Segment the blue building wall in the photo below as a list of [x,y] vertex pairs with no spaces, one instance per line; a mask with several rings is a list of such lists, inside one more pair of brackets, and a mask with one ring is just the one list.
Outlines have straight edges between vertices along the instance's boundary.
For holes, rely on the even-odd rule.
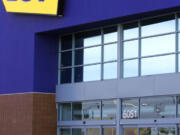
[[[108,20],[110,19],[114,20],[114,23],[131,19],[132,19],[136,16],[132,16],[137,14],[139,18],[152,14],[158,14],[164,12],[168,12],[178,10],[180,9],[180,1],[178,0],[136,0],[112,0],[114,1],[106,0],[66,0],[64,15],[63,17],[45,16],[38,15],[18,14],[6,13],[3,4],[0,0],[0,94],[14,93],[33,92],[40,92],[55,93],[55,86],[57,83],[58,40],[57,33],[71,32],[75,30],[79,30],[85,28],[96,27],[100,25],[104,25],[113,22]],[[39,32],[50,31],[54,30],[55,35],[51,33],[41,34]]]

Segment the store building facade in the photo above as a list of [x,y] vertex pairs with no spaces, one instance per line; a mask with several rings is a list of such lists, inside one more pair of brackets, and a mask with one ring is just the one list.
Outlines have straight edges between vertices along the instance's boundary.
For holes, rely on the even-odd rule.
[[136,1],[127,0],[122,1],[116,0],[112,1],[104,0],[79,1],[67,0],[63,2],[59,0],[58,13],[62,14],[57,16],[17,13],[10,13],[5,10],[6,3],[0,2],[0,57],[0,134],[13,135],[11,134],[37,135],[41,134],[50,135],[148,135],[180,135],[180,45],[180,2],[177,0],[173,1],[169,0],[147,1],[140,0]]

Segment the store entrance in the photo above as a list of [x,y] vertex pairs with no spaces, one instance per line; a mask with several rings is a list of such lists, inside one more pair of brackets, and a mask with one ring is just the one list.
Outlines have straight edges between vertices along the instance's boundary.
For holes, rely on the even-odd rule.
[[139,126],[134,127],[132,126],[124,126],[123,129],[123,135],[178,135],[178,129],[177,125],[151,125],[145,126],[141,125]]

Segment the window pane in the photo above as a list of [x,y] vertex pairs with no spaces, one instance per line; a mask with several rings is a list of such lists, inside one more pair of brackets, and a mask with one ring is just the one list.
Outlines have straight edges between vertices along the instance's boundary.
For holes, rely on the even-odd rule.
[[100,135],[100,129],[98,128],[87,128],[86,130],[86,134],[89,135]]
[[84,129],[82,128],[73,128],[72,131],[72,135],[84,135]]
[[107,44],[105,43],[116,42],[117,40],[117,26],[115,27],[105,28],[104,31],[104,43]]
[[159,54],[174,52],[175,52],[175,34],[170,34],[172,35],[161,36],[150,38],[142,39],[142,56],[154,55]]
[[123,71],[124,69],[124,78],[129,77],[134,77],[138,76],[138,60],[136,59],[134,60],[132,60],[124,61],[124,65],[122,66],[124,66]]
[[73,49],[72,48],[72,35],[67,35],[69,36],[62,36],[61,39],[61,50]]
[[72,65],[72,51],[68,51],[66,52],[62,52],[61,55],[61,67],[73,66]]
[[117,44],[113,44],[109,45],[105,45],[104,48],[104,59],[105,63],[107,61],[117,60]]
[[82,66],[80,67],[75,67],[74,73],[75,71],[74,81],[77,82],[82,82],[83,80],[83,67]]
[[100,120],[100,102],[97,102],[94,101],[90,102],[84,102],[82,103],[83,115],[84,120]]
[[84,63],[83,64],[84,54],[84,50],[82,49],[77,49],[79,50],[75,50],[75,65],[83,65]]
[[91,81],[100,80],[101,72],[101,65],[95,65],[91,66],[85,66],[84,68],[84,72],[83,77],[84,81]]
[[174,15],[172,16],[167,16],[159,18],[156,18],[148,20],[142,21],[142,36],[147,36],[159,34],[171,32],[174,32],[175,30],[175,21],[174,17],[175,19]]
[[178,56],[179,61],[178,59],[179,67],[179,73],[180,71],[180,53]]
[[138,24],[136,23],[130,23],[123,25],[123,32],[124,40],[135,38],[138,38],[139,33],[138,30]]
[[60,109],[59,107],[60,111],[59,109],[60,115],[60,120],[63,121],[70,121],[71,119],[71,104],[69,103],[63,103],[61,104],[60,105]]
[[124,55],[123,57],[124,59],[138,57],[138,40],[132,40],[134,41],[130,41],[124,42],[124,47],[123,45],[124,50],[124,54],[123,52]]
[[108,101],[102,101],[102,118],[105,119],[109,120],[114,119],[116,119],[116,115],[117,105],[117,100],[108,100],[110,101],[106,100]]
[[[180,32],[178,35],[178,51],[180,51]],[[179,23],[180,23],[180,22],[179,21]],[[180,25],[179,26],[180,28]]]
[[103,75],[104,79],[116,79],[117,77],[117,62],[113,62],[115,63],[108,63],[104,64],[104,77]]
[[70,68],[66,68],[68,69],[61,69],[61,81],[62,85],[64,83],[71,83],[71,77],[72,69]]
[[139,107],[138,103],[138,99],[123,99],[122,102],[122,118],[125,119],[137,119],[138,117],[138,111],[139,113],[138,109],[139,111],[138,107],[139,109],[138,105]]
[[179,101],[177,101],[178,107],[178,117],[180,117],[180,95],[177,100]]
[[116,128],[103,128],[103,135],[116,135]]
[[155,57],[147,58],[143,58],[142,61],[142,75],[150,75],[157,74],[168,73],[175,72],[175,55],[168,55],[166,56]]
[[63,135],[71,135],[71,133],[69,128],[61,128],[60,130],[60,134]]
[[175,100],[176,101],[174,96],[166,96],[162,97],[153,97],[141,98],[140,103],[141,107],[140,108],[140,112],[141,118],[172,118],[176,116],[176,104]]
[[158,135],[176,135],[176,131],[175,128],[158,128]]
[[72,119],[75,120],[82,120],[82,104],[80,103],[72,103]]
[[124,135],[137,135],[137,129],[135,128],[124,128]]
[[96,47],[84,49],[84,61],[83,59],[84,63],[85,64],[96,63],[101,62],[101,46],[97,47]]
[[84,32],[76,34],[75,37],[76,41],[75,39],[75,46],[76,48],[83,47],[87,47],[101,44],[101,32],[100,30],[96,30],[94,31]]
[[140,135],[156,135],[156,131],[155,128],[140,128]]

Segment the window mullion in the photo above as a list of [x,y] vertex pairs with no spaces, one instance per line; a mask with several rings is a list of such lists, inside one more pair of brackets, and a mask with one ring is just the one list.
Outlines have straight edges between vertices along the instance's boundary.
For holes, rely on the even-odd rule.
[[58,57],[58,84],[62,83],[61,82],[61,37],[59,37],[59,44]]
[[139,38],[139,42],[138,47],[139,45],[138,50],[138,58],[139,56],[138,63],[138,76],[141,76],[141,49],[142,51],[141,46],[142,46],[141,42],[142,44],[141,39],[141,24],[139,20],[138,23],[138,27],[139,31],[137,32],[139,32],[138,36]]
[[72,38],[72,74],[71,78],[72,76],[71,80],[73,84],[75,82],[74,78],[76,77],[74,77],[75,73],[75,67],[74,69],[75,61],[75,36],[73,33]]
[[104,72],[104,63],[103,65],[104,61],[104,32],[102,27],[101,30],[101,80],[103,80],[104,76],[103,78]]
[[175,39],[176,37],[175,45],[176,51],[175,49],[176,53],[176,59],[175,63],[176,61],[175,65],[176,63],[175,69],[176,67],[175,71],[178,72],[179,64],[178,49],[179,51],[178,44],[179,44],[178,41],[179,36],[178,31],[179,28],[177,27],[179,27],[178,24],[179,23],[178,20],[179,22],[177,14],[175,14],[175,25],[176,31],[175,29],[176,33],[175,31],[176,35]]
[[119,24],[118,27],[117,31],[118,29],[118,45],[117,49],[118,59],[117,67],[118,71],[117,74],[118,72],[118,77],[117,75],[118,79],[123,78],[123,62],[121,62],[121,59],[123,59],[123,41],[122,43],[123,39],[123,29],[121,24]]

